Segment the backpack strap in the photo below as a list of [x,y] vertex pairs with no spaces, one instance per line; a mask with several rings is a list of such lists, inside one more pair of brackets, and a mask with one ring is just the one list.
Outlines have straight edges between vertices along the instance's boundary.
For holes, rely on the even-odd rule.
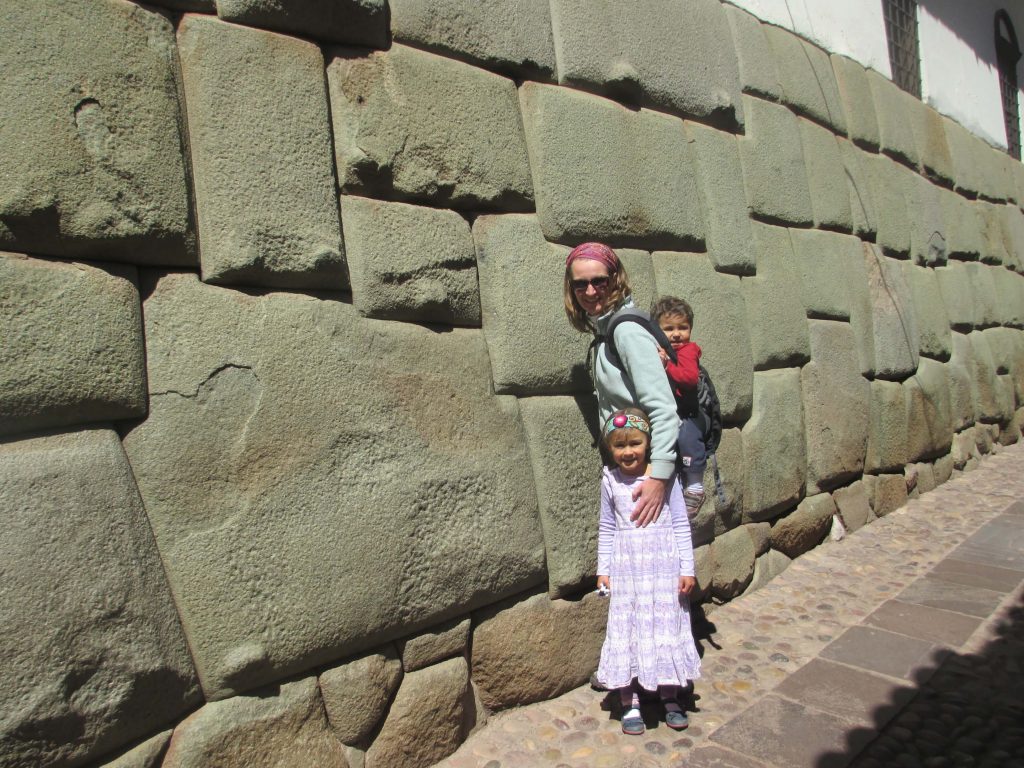
[[603,336],[598,336],[595,340],[605,342],[605,356],[610,363],[619,370],[623,370],[622,362],[614,341],[614,331],[621,323],[630,322],[636,323],[645,329],[666,352],[672,362],[677,362],[676,353],[667,337],[660,327],[653,322],[648,313],[632,307],[626,307],[621,309],[612,316]]

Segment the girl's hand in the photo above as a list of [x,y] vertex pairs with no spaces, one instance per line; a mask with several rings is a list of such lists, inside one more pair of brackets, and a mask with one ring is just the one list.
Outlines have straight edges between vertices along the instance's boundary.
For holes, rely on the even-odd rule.
[[597,586],[599,589],[603,588],[610,591],[610,577],[606,575],[601,575],[597,577]]
[[670,359],[667,353],[664,348],[659,345],[657,350],[660,358],[663,364],[667,366],[670,361]]
[[696,579],[692,576],[680,576],[678,588],[679,594],[688,596],[693,592],[696,587]]
[[660,515],[667,493],[669,479],[664,480],[648,477],[633,492],[633,500],[637,502],[630,519],[636,522],[637,527],[644,527],[656,521]]

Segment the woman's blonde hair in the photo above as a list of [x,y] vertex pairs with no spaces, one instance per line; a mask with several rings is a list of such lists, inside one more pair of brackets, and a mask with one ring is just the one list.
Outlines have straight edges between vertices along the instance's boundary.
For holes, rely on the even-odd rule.
[[[577,300],[571,285],[571,263],[565,269],[563,285],[563,297],[566,314],[571,325],[578,330],[585,333],[593,333],[596,329],[588,314],[583,309]],[[620,263],[618,269],[609,269],[609,283],[606,294],[606,303],[609,310],[619,308],[631,293],[631,289],[626,268]]]

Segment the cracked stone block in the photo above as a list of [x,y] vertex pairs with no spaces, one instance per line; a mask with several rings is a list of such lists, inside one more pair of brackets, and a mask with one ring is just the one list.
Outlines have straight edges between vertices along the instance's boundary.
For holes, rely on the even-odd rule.
[[765,34],[762,23],[753,15],[732,5],[723,5],[732,33],[733,42],[737,59],[740,84],[743,92],[753,94],[774,101],[781,101],[783,97],[783,90],[775,60],[774,53]]
[[226,23],[207,16],[186,15],[177,29],[187,109],[203,277],[206,282],[274,287],[339,290],[345,287],[345,267],[333,171],[322,53],[316,45],[298,39]]
[[978,166],[975,160],[975,152],[977,143],[981,141],[965,128],[951,118],[943,117],[943,123],[953,163],[955,184],[955,189],[970,197],[975,198],[984,185],[983,169]]
[[907,461],[908,450],[907,439],[907,411],[902,385],[898,382],[877,380],[870,383],[871,399],[868,415],[868,438],[867,451],[864,468],[866,472],[882,472],[900,470]]
[[4,532],[0,550],[5,582],[0,597],[0,620],[4,628],[0,646],[0,708],[4,713],[0,736],[0,750],[5,766],[82,765],[168,725],[201,701],[189,650],[147,518],[117,433],[104,427],[5,442],[0,445],[0,519]]
[[182,143],[173,24],[166,15],[120,0],[39,0],[29,3],[6,3],[0,13],[0,97],[6,118],[0,124],[0,145],[9,148],[0,161],[0,248],[37,254],[165,266],[191,266],[197,264]]
[[260,695],[238,696],[222,701],[210,701],[176,727],[163,764],[164,768],[199,768],[216,765],[277,765],[294,764],[348,767],[341,744],[329,730],[315,676],[277,686]]
[[868,180],[868,187],[876,215],[876,243],[887,252],[906,257],[910,253],[913,228],[913,213],[908,208],[908,201],[906,195],[909,185],[907,175],[913,173],[884,155],[873,155],[862,152],[861,156],[864,161],[864,170]]
[[[906,479],[903,474],[881,474],[875,477],[865,476],[864,481],[869,490],[869,500],[872,510],[877,517],[882,517],[903,506],[909,500]],[[871,479],[873,483],[868,484]]]
[[989,337],[984,332],[976,330],[967,335],[971,347],[973,367],[968,370],[971,375],[972,395],[976,420],[1007,423],[1012,417],[1014,408],[1012,388],[1008,393],[998,378],[998,368],[996,359],[992,352],[989,342]]
[[269,29],[330,42],[357,45],[382,49],[388,45],[388,12],[386,0],[333,0],[327,4],[319,0],[277,0],[271,3],[264,0],[215,0],[217,13],[221,19],[238,24]]
[[365,744],[369,741],[376,727],[387,713],[388,707],[401,682],[403,675],[403,664],[394,646],[390,644],[374,652],[361,656],[323,671],[319,677],[318,682],[326,716],[335,737],[344,744],[351,746]]
[[605,632],[608,600],[590,592],[578,600],[552,600],[545,594],[515,598],[482,610],[474,616],[473,647],[473,679],[483,703],[494,711],[550,699],[582,685],[597,667]]
[[864,66],[851,58],[837,54],[831,54],[831,61],[847,127],[847,135],[854,144],[873,150],[878,148],[880,141],[878,121],[875,112],[874,102]]
[[549,594],[553,597],[566,596],[579,591],[595,575],[597,546],[597,524],[600,501],[601,458],[594,444],[600,433],[596,399],[590,395],[575,397],[532,397],[519,400],[537,493],[544,538]]
[[810,353],[805,309],[802,299],[802,286],[798,271],[794,267],[794,257],[788,229],[755,222],[753,226],[754,243],[757,253],[757,275],[750,277],[744,277],[740,283],[746,308],[754,370],[785,367],[798,367],[809,359]]
[[948,256],[948,237],[945,224],[941,193],[943,190],[918,174],[902,174],[905,185],[905,198],[911,229],[910,256],[916,263],[931,266],[946,264]]
[[864,258],[872,307],[872,319],[875,373],[878,377],[888,379],[902,379],[916,370],[919,356],[920,338],[917,321],[914,315],[909,287],[900,261],[881,254],[877,247],[869,246],[864,248]]
[[940,188],[939,193],[942,216],[945,224],[947,244],[947,258],[954,258],[962,260],[978,260],[985,247],[985,228],[980,211],[975,204],[956,192]]
[[848,533],[858,530],[873,519],[864,482],[857,481],[846,487],[838,489],[831,494],[836,505],[838,515]]
[[691,147],[680,119],[647,110],[631,110],[610,100],[566,88],[527,82],[519,90],[536,191],[537,215],[547,240],[570,243],[596,239],[616,245],[693,248],[705,241],[705,225]]
[[530,210],[533,206],[533,187],[515,84],[509,79],[455,60],[395,43],[387,52],[350,48],[332,50],[327,73],[337,166],[343,192],[473,210]]
[[743,123],[738,68],[725,11],[718,0],[637,0],[627,5],[616,0],[592,0],[586,4],[570,0],[552,0],[551,11],[560,84],[596,88],[612,96],[693,117],[702,118],[728,128]]
[[907,458],[915,461],[948,453],[954,432],[952,404],[948,367],[942,363],[923,357],[916,372],[904,382],[904,394],[907,411]]
[[930,178],[940,183],[952,185],[955,180],[955,168],[947,139],[942,115],[931,107],[912,97],[908,102],[910,123],[922,170]]
[[727,423],[743,423],[751,412],[753,363],[747,316],[739,277],[717,273],[705,254],[665,252],[654,252],[652,256],[659,295],[675,295],[686,300],[694,310],[693,340],[702,347],[701,363],[710,374],[720,401],[723,420]]
[[848,181],[845,173],[842,155],[836,138],[831,132],[804,118],[798,118],[814,218],[814,227],[847,232],[854,230]]
[[849,320],[853,304],[868,302],[867,283],[857,278],[864,272],[853,268],[863,264],[862,243],[857,237],[836,233],[794,229],[789,232],[791,238],[794,269],[801,287],[802,304],[806,307],[808,317],[820,319]]
[[869,68],[866,73],[875,108],[879,131],[879,148],[881,152],[916,169],[921,166],[921,159],[912,124],[914,112],[921,103],[918,99],[900,88],[889,79]]
[[877,232],[877,216],[873,200],[869,176],[863,159],[864,153],[851,142],[838,136],[837,143],[839,147],[849,195],[853,233],[862,237],[874,238]]
[[848,273],[848,284],[850,288],[850,323],[854,330],[862,374],[871,379],[876,375],[875,352],[874,301],[869,281],[868,259],[877,259],[875,246],[868,242],[861,242],[859,257],[846,262]]
[[836,506],[830,493],[823,493],[806,497],[792,513],[772,523],[770,534],[770,542],[772,549],[780,552],[790,558],[795,558],[813,548],[822,542],[829,532],[833,516],[836,512]]
[[829,54],[820,48],[800,38],[788,30],[766,24],[763,28],[773,51],[784,93],[784,101],[800,113],[809,117],[841,134],[846,134],[847,128],[839,90]]
[[480,330],[454,329],[441,334],[423,326],[363,319],[349,304],[281,293],[251,296],[204,284],[191,275],[168,274],[148,285],[145,312],[151,407],[149,417],[124,438],[208,699],[223,698],[379,645],[531,587],[545,580],[543,539],[524,434],[515,398],[493,395],[486,349]]
[[0,252],[0,385],[0,434],[143,416],[147,408],[144,340],[136,270],[133,266],[60,262]]
[[414,671],[442,661],[453,656],[463,655],[467,652],[470,630],[470,620],[468,617],[461,620],[452,620],[433,627],[419,634],[400,641],[398,645],[402,658],[403,669],[407,672]]
[[[500,394],[552,394],[593,391],[585,361],[591,337],[575,330],[566,319],[563,303],[563,283],[567,248],[546,242],[536,216],[528,213],[478,217],[472,226],[476,249],[483,328],[496,392]],[[522,280],[524,274],[532,275],[530,280]]]
[[753,405],[751,416],[742,429],[745,471],[745,483],[743,501],[745,521],[757,522],[771,518],[778,512],[797,503],[802,496],[807,472],[804,419],[801,395],[799,368],[754,372]]
[[947,366],[949,376],[952,426],[958,431],[973,425],[975,420],[973,374],[975,364],[973,349],[966,333],[953,332],[952,337],[952,354]]
[[[709,542],[714,538],[741,524],[742,518],[745,469],[741,429],[727,428],[722,431],[721,440],[713,460],[709,461],[703,480],[706,495],[704,503],[695,518],[690,521],[694,548]],[[715,462],[718,467],[718,475],[724,500],[719,498],[715,470]]]
[[693,143],[693,158],[698,177],[703,209],[707,218],[707,251],[718,271],[743,275],[754,274],[756,258],[750,246],[752,235],[743,184],[742,166],[740,161],[738,140],[735,136],[688,120],[685,124],[688,136]]
[[443,3],[432,0],[389,0],[392,33],[397,40],[466,58],[487,67],[519,73],[532,78],[551,79],[555,73],[555,57],[549,0],[513,0],[500,3],[481,3],[474,0],[449,0]]
[[1003,263],[1006,267],[1019,273],[1024,272],[1024,211],[1014,205],[1004,205],[1002,209],[1002,232],[1006,253]]
[[952,329],[965,332],[980,324],[979,307],[976,305],[972,283],[972,275],[969,271],[967,263],[953,261],[934,270],[938,281],[941,297],[946,308]]
[[942,298],[938,275],[934,269],[918,266],[910,262],[903,262],[902,265],[910,292],[910,302],[919,332],[920,343],[919,348],[920,354],[938,360],[948,360],[951,354],[952,346],[949,316]]
[[861,376],[853,330],[848,323],[826,320],[809,320],[811,360],[800,372],[807,454],[807,494],[816,494],[847,482],[863,472],[868,439],[868,423],[864,416],[870,409],[870,384]]
[[381,319],[474,326],[480,326],[480,300],[473,239],[469,223],[460,215],[452,211],[344,195],[341,199],[341,211],[353,301],[361,315]]
[[739,141],[748,208],[753,216],[769,221],[801,225],[812,225],[814,217],[798,120],[786,107],[749,96],[744,95],[744,111],[746,119],[746,133]]
[[753,577],[756,554],[754,542],[746,530],[748,526],[741,525],[716,538],[710,545],[711,575],[709,591],[713,600],[720,604],[740,595],[750,583]]

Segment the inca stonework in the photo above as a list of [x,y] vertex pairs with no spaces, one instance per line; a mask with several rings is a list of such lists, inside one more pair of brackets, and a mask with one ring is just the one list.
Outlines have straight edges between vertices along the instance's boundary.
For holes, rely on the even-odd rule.
[[693,525],[702,600],[720,603],[762,583],[839,528],[857,529],[1021,437],[1024,401],[1024,167],[870,70],[715,0],[644,0],[653,27],[611,1],[581,13],[571,1],[240,0],[37,0],[0,9],[0,144],[0,559],[0,767],[26,766],[428,766],[448,755],[494,711],[557,695],[586,681],[601,648],[604,602],[593,598],[599,459],[593,444],[596,410],[585,364],[588,339],[571,330],[562,312],[561,275],[567,248],[590,238],[617,246],[642,307],[662,292],[687,297],[727,423],[718,455],[722,482]]

